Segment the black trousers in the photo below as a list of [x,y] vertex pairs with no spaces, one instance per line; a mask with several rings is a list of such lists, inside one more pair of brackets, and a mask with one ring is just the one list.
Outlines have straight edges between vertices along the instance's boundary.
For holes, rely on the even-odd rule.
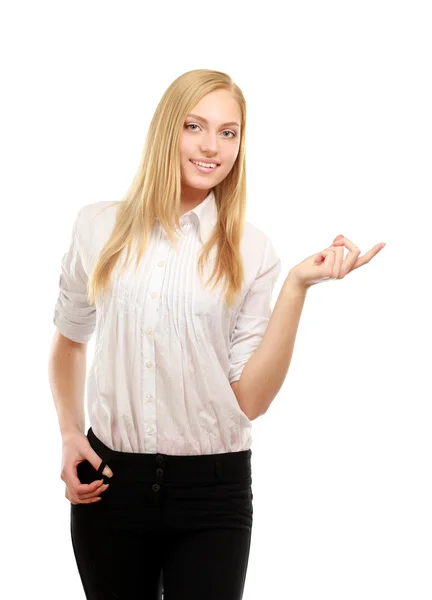
[[[119,452],[111,450],[96,436],[90,426],[87,435],[90,444],[103,460],[97,471],[87,460],[78,465],[78,477],[83,484],[99,478],[110,484],[99,502],[87,504],[71,504],[71,539],[79,573],[87,599],[94,600],[234,600],[242,600],[248,563],[253,519],[251,458],[252,450],[210,455],[175,455]],[[112,469],[113,478],[101,474],[106,464]]]

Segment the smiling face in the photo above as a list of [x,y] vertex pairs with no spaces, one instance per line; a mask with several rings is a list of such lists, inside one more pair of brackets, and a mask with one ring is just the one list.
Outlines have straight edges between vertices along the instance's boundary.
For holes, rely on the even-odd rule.
[[[240,143],[240,133],[241,113],[239,105],[229,91],[222,89],[210,93],[203,97],[195,106],[185,120],[181,138],[181,157],[182,202],[189,203],[199,202],[205,198],[209,190],[220,182],[228,175],[234,164],[238,154]],[[216,167],[208,169],[197,166],[192,163],[200,160],[216,163]]]

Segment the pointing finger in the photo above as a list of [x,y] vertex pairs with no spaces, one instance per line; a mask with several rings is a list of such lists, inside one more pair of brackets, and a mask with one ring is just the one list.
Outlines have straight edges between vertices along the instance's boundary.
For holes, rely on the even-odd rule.
[[[350,269],[352,271],[361,266],[368,263],[385,245],[385,243],[378,243],[371,249],[361,257],[359,256],[361,252],[360,250],[351,240],[344,236],[338,240],[334,240],[333,244],[339,246],[343,245],[356,254],[356,261]],[[348,255],[346,260],[348,260]]]

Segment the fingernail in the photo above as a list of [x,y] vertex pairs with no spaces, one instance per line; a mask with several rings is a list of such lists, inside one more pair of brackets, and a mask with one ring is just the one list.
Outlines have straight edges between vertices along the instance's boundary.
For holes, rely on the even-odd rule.
[[334,241],[339,239],[343,238],[343,235],[338,235],[334,240]]
[[103,475],[104,474],[109,477],[112,477],[113,475],[112,471],[111,470],[107,465],[103,471]]

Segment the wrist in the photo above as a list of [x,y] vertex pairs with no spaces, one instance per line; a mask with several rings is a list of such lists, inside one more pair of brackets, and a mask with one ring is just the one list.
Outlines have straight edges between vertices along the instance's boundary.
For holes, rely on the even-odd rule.
[[296,290],[297,292],[302,293],[306,293],[309,287],[308,285],[304,284],[304,282],[298,278],[294,271],[290,271],[287,276],[285,280],[284,285]]
[[82,434],[84,433],[82,428],[76,425],[67,425],[69,426],[62,427],[60,428],[61,434],[62,439],[64,440],[78,434]]

